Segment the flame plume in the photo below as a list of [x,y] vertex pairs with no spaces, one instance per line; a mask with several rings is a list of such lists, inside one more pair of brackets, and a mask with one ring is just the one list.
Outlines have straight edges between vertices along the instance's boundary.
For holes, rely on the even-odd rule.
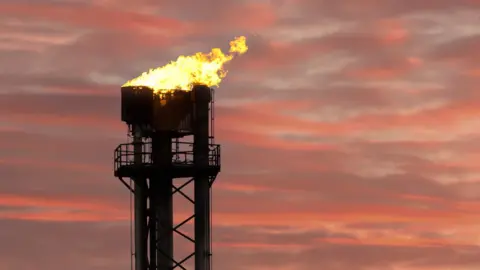
[[191,90],[193,85],[198,84],[203,84],[210,87],[214,86],[218,86],[227,73],[223,68],[224,64],[232,60],[235,56],[243,54],[249,49],[246,43],[246,39],[243,35],[230,41],[230,47],[228,55],[224,53],[218,48],[214,48],[208,53],[203,53],[199,52],[189,56],[179,56],[176,61],[173,61],[166,65],[161,67],[149,70],[138,77],[127,82],[122,86],[146,86],[151,88],[157,93],[164,93],[172,90],[179,89],[188,91]]

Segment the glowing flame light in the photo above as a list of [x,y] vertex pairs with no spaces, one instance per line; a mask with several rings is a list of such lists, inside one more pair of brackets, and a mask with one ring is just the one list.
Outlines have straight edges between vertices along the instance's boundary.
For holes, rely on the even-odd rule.
[[151,88],[157,93],[162,93],[177,89],[189,91],[196,84],[203,84],[210,87],[214,86],[218,86],[227,73],[223,68],[224,64],[232,60],[235,56],[243,54],[249,49],[246,43],[246,39],[243,35],[230,41],[230,49],[228,54],[223,53],[220,48],[214,48],[208,53],[203,53],[199,52],[190,56],[179,56],[176,61],[171,62],[165,66],[149,70],[138,77],[127,82],[122,86],[146,86]]

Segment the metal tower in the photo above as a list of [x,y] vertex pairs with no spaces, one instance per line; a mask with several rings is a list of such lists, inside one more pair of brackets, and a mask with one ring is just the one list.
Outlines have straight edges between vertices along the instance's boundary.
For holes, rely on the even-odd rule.
[[[114,173],[133,194],[134,228],[134,248],[135,270],[154,270],[187,269],[186,265],[193,256],[195,270],[211,270],[211,187],[220,169],[220,145],[214,144],[213,123],[213,90],[203,85],[195,85],[190,92],[177,90],[164,94],[157,94],[149,87],[121,87],[122,121],[127,122],[131,142],[119,145],[114,151]],[[173,197],[179,195],[187,198],[194,206],[193,215],[174,225]],[[183,258],[177,258],[174,253],[174,233],[194,243],[194,248],[189,255]],[[181,231],[181,226],[194,219],[194,236],[189,236]],[[186,186],[193,185],[194,195],[192,199],[182,191]],[[175,183],[177,178],[187,178],[190,179],[180,186]],[[131,178],[126,182],[124,178]]]

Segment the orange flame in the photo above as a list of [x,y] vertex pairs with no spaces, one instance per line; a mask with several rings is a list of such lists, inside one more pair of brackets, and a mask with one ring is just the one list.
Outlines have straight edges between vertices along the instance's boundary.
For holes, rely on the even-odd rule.
[[223,68],[224,64],[230,61],[237,55],[244,54],[248,49],[246,43],[246,39],[243,35],[230,41],[230,49],[228,54],[224,54],[219,48],[213,48],[210,53],[203,53],[199,52],[190,56],[179,56],[176,61],[173,61],[166,65],[158,68],[152,69],[136,78],[127,82],[122,86],[146,86],[152,88],[157,93],[164,93],[172,90],[179,89],[189,91],[196,84],[203,84],[210,87],[214,86],[218,86],[227,73]]

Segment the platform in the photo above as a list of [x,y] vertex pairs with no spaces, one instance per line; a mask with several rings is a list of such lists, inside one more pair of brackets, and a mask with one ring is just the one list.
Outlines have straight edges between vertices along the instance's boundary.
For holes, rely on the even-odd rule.
[[121,144],[115,149],[114,156],[114,176],[121,177],[135,178],[139,177],[150,178],[155,178],[159,176],[165,176],[173,178],[179,178],[205,176],[215,177],[220,171],[220,145],[214,144],[209,144],[208,165],[199,166],[194,163],[193,150],[181,151],[172,151],[172,162],[167,165],[156,164],[152,162],[151,142],[142,142],[141,163],[134,163],[134,143]]
[[114,173],[116,177],[141,178],[154,178],[162,176],[173,178],[184,178],[188,177],[209,176],[216,176],[220,170],[220,166],[210,166],[201,168],[197,168],[192,165],[181,165],[183,164],[168,166],[170,167],[162,167],[156,166],[152,164],[133,164],[120,166]]

